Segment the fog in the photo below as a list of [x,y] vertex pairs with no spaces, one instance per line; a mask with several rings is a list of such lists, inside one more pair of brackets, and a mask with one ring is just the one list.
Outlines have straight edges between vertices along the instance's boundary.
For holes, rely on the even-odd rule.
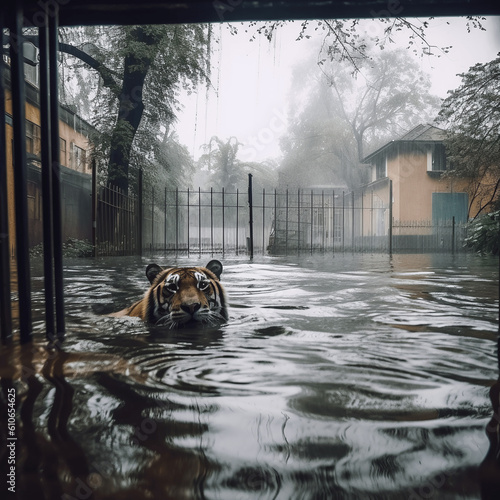
[[[293,22],[278,30],[270,42],[261,35],[250,41],[257,28],[245,24],[236,24],[237,34],[232,34],[227,25],[214,25],[214,35],[220,39],[212,57],[211,88],[201,86],[197,94],[183,95],[184,111],[180,113],[176,128],[180,141],[187,146],[194,158],[198,158],[202,152],[200,148],[214,136],[222,138],[236,137],[243,145],[240,152],[242,160],[260,161],[281,156],[279,141],[293,118],[290,114],[291,85],[294,68],[306,60],[317,61],[322,36],[311,29],[308,33],[312,37],[296,40],[300,30],[300,22]],[[460,83],[459,73],[466,72],[473,64],[493,60],[500,49],[500,17],[490,17],[483,21],[484,31],[473,27],[468,33],[465,18],[440,18],[432,20],[427,31],[430,48],[422,46],[417,48],[417,54],[411,54],[421,69],[430,75],[432,93],[443,99],[449,90],[456,88]],[[379,36],[384,28],[378,21],[368,20],[361,23],[367,37]],[[395,36],[395,43],[387,45],[386,50],[408,46],[408,31]],[[448,53],[444,53],[440,48],[452,46]]]

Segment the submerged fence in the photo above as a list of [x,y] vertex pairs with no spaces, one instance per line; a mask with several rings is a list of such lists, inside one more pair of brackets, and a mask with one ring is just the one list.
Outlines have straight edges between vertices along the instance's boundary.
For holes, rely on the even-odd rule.
[[385,180],[374,189],[349,192],[338,189],[255,190],[251,189],[175,189],[152,187],[142,189],[141,181],[138,197],[128,196],[114,188],[104,187],[99,188],[96,215],[96,250],[98,254],[115,255],[139,254],[143,251],[183,254],[249,254],[294,255],[319,252],[453,252],[462,251],[466,232],[465,226],[452,220],[428,221],[398,221],[393,219],[392,213],[390,180]]

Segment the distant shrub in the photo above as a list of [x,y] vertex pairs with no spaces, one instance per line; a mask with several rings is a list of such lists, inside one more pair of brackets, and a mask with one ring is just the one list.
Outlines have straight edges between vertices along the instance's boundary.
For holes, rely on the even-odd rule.
[[500,245],[500,210],[478,217],[469,224],[468,236],[465,241],[466,246],[482,254],[488,254],[499,255]]
[[[93,246],[89,241],[85,240],[81,240],[73,238],[68,238],[63,244],[63,257],[91,257],[93,253]],[[40,244],[30,249],[30,257],[43,257],[43,244]]]

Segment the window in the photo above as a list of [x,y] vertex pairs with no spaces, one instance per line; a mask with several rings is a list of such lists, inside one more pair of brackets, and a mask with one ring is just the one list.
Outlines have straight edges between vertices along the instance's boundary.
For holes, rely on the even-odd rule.
[[67,154],[66,144],[66,140],[60,138],[59,142],[60,146],[60,158],[59,160],[61,165],[66,166],[67,166],[67,158],[66,154]]
[[432,152],[432,171],[446,171],[446,157],[445,146],[442,144],[434,144]]
[[41,152],[41,139],[40,132],[41,130],[39,126],[30,121],[26,120],[26,152],[36,156],[40,156]]
[[427,172],[442,172],[446,170],[446,153],[444,144],[432,144],[429,148],[427,154]]
[[71,166],[75,170],[81,172],[85,172],[86,168],[86,151],[76,145],[77,144],[72,143]]
[[386,158],[382,156],[377,158],[375,166],[376,168],[376,176],[375,180],[378,180],[386,177],[387,176],[386,171]]

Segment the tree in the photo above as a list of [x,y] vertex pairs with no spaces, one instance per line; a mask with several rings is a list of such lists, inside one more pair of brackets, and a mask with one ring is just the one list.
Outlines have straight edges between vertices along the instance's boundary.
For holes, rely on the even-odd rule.
[[468,72],[460,75],[462,79],[461,85],[456,89],[448,92],[448,96],[443,103],[439,115],[439,121],[447,125],[447,138],[446,143],[449,167],[447,175],[467,180],[467,191],[469,195],[469,213],[474,202],[480,206],[476,216],[485,211],[500,209],[500,55],[493,61],[471,67]]
[[227,191],[233,193],[247,185],[247,177],[250,172],[256,176],[255,189],[258,190],[264,188],[274,187],[276,184],[276,166],[270,162],[243,162],[237,157],[241,144],[236,137],[231,137],[225,141],[215,136],[210,139],[209,143],[203,146],[205,153],[198,159],[198,168],[205,171],[208,175],[207,182],[219,188],[223,188]]
[[[162,140],[161,128],[173,121],[179,105],[177,95],[181,86],[192,90],[199,82],[208,80],[207,63],[209,56],[207,29],[201,25],[169,25],[165,26],[139,26],[91,27],[65,31],[66,35],[73,43],[63,45],[61,49],[82,61],[75,64],[75,59],[71,60],[72,70],[79,84],[77,100],[88,100],[91,94],[93,103],[91,121],[98,131],[93,140],[95,157],[106,161],[108,181],[124,190],[128,190],[129,168],[134,164],[155,163],[155,145]],[[100,78],[89,85],[89,72],[82,70],[82,63],[96,71]]]
[[[352,75],[352,65],[329,60],[324,57],[320,58],[318,70],[314,71],[311,60],[298,73],[309,75],[308,95],[302,108],[291,99],[293,110],[289,115],[299,117],[291,125],[288,136],[282,143],[285,155],[284,169],[303,164],[310,175],[311,166],[320,171],[320,179],[330,170],[330,183],[337,184],[345,183],[351,189],[366,181],[366,170],[360,164],[367,149],[373,149],[421,122],[430,120],[438,110],[439,99],[429,94],[430,81],[404,49],[392,51],[372,52],[371,58],[358,61],[358,74]],[[296,81],[304,88],[303,77]],[[303,96],[298,96],[299,103],[304,101]]]

